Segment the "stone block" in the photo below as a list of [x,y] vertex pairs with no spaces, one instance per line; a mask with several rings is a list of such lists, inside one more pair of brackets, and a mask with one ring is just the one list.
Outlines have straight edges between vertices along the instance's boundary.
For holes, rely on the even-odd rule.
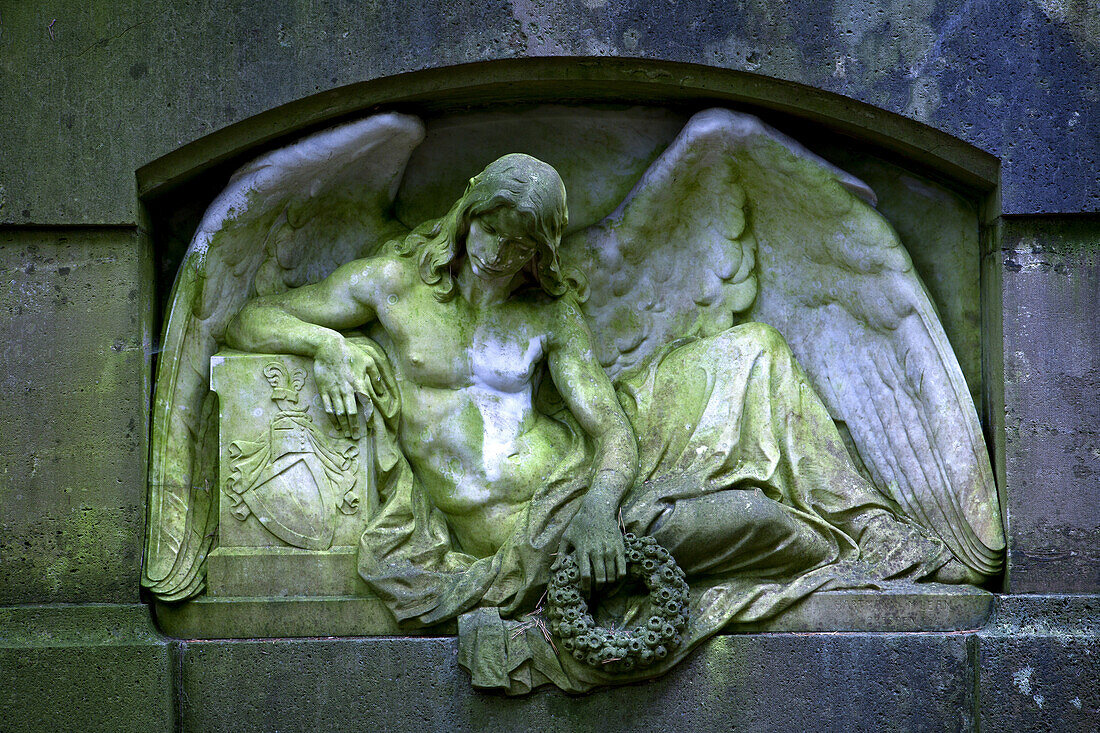
[[756,624],[734,624],[728,628],[732,632],[847,632],[961,631],[981,628],[989,618],[993,607],[993,594],[971,586],[956,586],[933,583],[884,583],[882,589],[862,590],[816,591],[775,618]]
[[0,362],[3,366],[0,408],[0,507],[0,552],[5,566],[0,576],[0,603],[137,601],[140,556],[144,529],[152,309],[150,248],[146,237],[135,228],[101,229],[0,230]]
[[1095,593],[1100,591],[1100,398],[1100,218],[1050,218],[1005,219],[1002,242],[1003,251],[1005,459],[1009,554],[1008,589],[1015,593]]
[[54,731],[154,732],[175,730],[172,646],[153,627],[147,605],[85,605],[0,607],[0,668],[3,678],[0,691],[0,729],[12,733]]
[[978,668],[981,730],[1037,731],[1057,731],[1061,733],[1094,732],[1100,729],[1100,596],[1001,596],[992,623],[978,635]]
[[[364,597],[336,596],[331,597],[305,596],[278,598],[219,597],[203,596],[181,604],[155,603],[157,625],[167,635],[187,639],[245,639],[249,638],[392,635],[401,633],[392,614],[380,601],[369,595]],[[456,627],[452,621],[435,633],[455,633]]]
[[230,547],[216,549],[209,554],[207,562],[207,595],[213,597],[353,596],[369,595],[368,588],[357,572],[357,547],[334,547],[325,552],[287,548]]
[[560,730],[580,731],[689,730],[912,731],[973,729],[974,691],[968,634],[754,634],[715,637],[664,678],[578,697],[547,689],[524,698],[508,698],[471,689],[468,675],[457,666],[457,644],[453,638],[354,639],[181,642],[181,724],[186,731],[234,730],[327,731],[501,731]]
[[[934,5],[896,4],[867,16],[841,4],[822,3],[779,15],[768,3],[725,7],[696,1],[658,5],[593,1],[389,3],[349,10],[342,2],[294,2],[251,8],[244,21],[238,6],[196,1],[100,0],[55,4],[48,14],[33,3],[13,3],[3,14],[6,94],[0,97],[0,147],[7,203],[0,211],[0,221],[12,223],[133,223],[138,215],[133,170],[189,142],[312,94],[318,97],[309,113],[278,114],[296,125],[315,124],[373,103],[356,99],[354,84],[397,74],[479,62],[530,57],[589,57],[582,62],[564,58],[579,82],[618,62],[612,57],[697,64],[749,73],[723,86],[749,86],[774,78],[767,96],[778,97],[791,82],[836,93],[936,127],[1005,158],[1005,209],[1014,212],[1096,210],[1100,203],[1100,185],[1093,174],[1100,159],[1100,119],[1090,114],[1096,82],[1094,17],[1086,4],[1038,4],[1017,0],[988,5],[948,1]],[[620,78],[619,85],[664,79],[687,88],[705,72],[698,67],[672,70],[634,67]],[[262,141],[287,130],[268,121],[258,122],[249,142]],[[529,73],[514,80],[513,96],[530,94]]]

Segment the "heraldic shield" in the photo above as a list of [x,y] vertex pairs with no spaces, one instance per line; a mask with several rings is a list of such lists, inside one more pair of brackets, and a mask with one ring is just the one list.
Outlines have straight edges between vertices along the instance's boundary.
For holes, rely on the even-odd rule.
[[270,532],[291,546],[311,550],[326,550],[332,547],[338,512],[350,514],[357,512],[359,500],[355,492],[358,448],[352,444],[341,452],[330,446],[329,440],[314,424],[306,409],[298,409],[298,392],[306,375],[299,370],[290,376],[281,362],[271,362],[263,371],[272,387],[272,399],[280,408],[265,434],[257,441],[234,440],[229,446],[229,477],[226,483],[226,492],[233,506],[232,513],[241,521],[251,514]]

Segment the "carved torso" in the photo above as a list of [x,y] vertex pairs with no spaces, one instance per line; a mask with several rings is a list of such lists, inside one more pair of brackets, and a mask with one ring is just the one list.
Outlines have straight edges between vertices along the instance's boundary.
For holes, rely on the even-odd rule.
[[421,282],[405,286],[407,276],[418,278],[412,260],[397,260],[406,272],[378,298],[376,317],[393,346],[391,352],[401,389],[402,413],[400,434],[401,446],[437,507],[447,514],[453,531],[465,551],[480,555],[491,554],[511,533],[515,516],[550,475],[570,442],[565,427],[534,410],[533,396],[546,362],[549,334],[545,308],[522,297],[481,310],[459,295],[440,303]]

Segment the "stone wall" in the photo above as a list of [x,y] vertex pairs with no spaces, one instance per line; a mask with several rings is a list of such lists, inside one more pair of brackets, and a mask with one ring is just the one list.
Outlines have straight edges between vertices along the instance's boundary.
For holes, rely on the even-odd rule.
[[[259,730],[275,719],[227,710],[279,711],[281,696],[299,696],[286,728],[315,725],[318,706],[363,721],[362,699],[401,712],[402,674],[448,699],[418,711],[416,729],[467,726],[605,720],[634,693],[642,701],[655,689],[680,701],[653,719],[761,730],[780,726],[918,729],[1093,729],[1100,714],[1097,622],[1100,581],[1100,185],[1100,10],[1087,1],[793,2],[514,0],[407,3],[283,0],[268,3],[138,0],[54,1],[0,7],[0,320],[4,398],[0,406],[0,669],[15,676],[0,697],[12,729],[220,729],[234,719]],[[1010,561],[997,617],[981,632],[923,640],[915,636],[754,635],[717,640],[668,680],[579,702],[555,694],[517,708],[513,719],[445,675],[456,675],[448,645],[395,649],[380,641],[178,643],[151,628],[139,591],[151,372],[173,260],[158,205],[181,186],[218,188],[229,166],[266,145],[372,108],[480,105],[534,98],[550,101],[717,102],[828,128],[982,191],[988,228],[983,267],[985,416],[1007,517]],[[767,707],[708,702],[769,694],[779,701]],[[730,672],[724,654],[743,645],[750,660]],[[250,672],[255,678],[236,698],[226,688]],[[745,681],[755,677],[778,680],[766,689]],[[914,667],[927,671],[916,683],[904,676]]]

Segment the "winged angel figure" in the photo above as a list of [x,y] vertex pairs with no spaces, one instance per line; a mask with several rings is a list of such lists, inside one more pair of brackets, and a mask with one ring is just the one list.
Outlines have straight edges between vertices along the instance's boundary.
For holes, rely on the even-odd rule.
[[[490,164],[443,217],[408,228],[391,213],[407,161],[425,133],[417,118],[382,114],[314,135],[244,166],[206,213],[177,279],[156,388],[149,530],[143,581],[161,600],[185,600],[203,590],[205,557],[217,535],[216,412],[209,386],[209,358],[220,347],[310,356],[325,409],[348,436],[356,432],[357,412],[372,410],[382,506],[364,531],[359,550],[359,572],[400,621],[412,627],[459,618],[460,660],[478,685],[522,693],[548,681],[570,691],[662,673],[718,629],[773,616],[817,589],[871,586],[892,579],[977,583],[1000,571],[1004,546],[994,483],[975,408],[930,297],[867,186],[751,116],[715,109],[696,114],[614,211],[592,225],[566,236],[566,191],[554,167],[523,154],[508,155]],[[690,620],[680,647],[646,671],[613,675],[561,655],[521,617],[536,607],[556,553],[573,552],[585,581],[597,587],[624,577],[623,529],[654,537],[671,552],[690,580]],[[622,612],[636,619],[641,601]]]

